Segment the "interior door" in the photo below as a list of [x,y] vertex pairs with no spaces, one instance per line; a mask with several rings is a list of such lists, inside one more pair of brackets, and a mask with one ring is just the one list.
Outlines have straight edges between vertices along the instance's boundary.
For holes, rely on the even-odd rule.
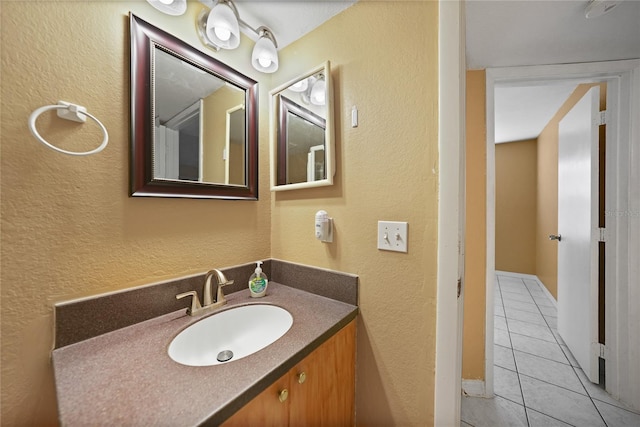
[[599,87],[593,87],[574,107],[559,124],[558,171],[558,233],[561,239],[558,243],[558,332],[581,367],[590,380],[595,383],[599,383],[598,306],[598,144]]

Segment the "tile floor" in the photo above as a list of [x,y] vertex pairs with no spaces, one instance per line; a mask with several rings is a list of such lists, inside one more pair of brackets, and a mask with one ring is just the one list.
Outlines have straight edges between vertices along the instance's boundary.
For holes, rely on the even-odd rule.
[[589,381],[556,331],[557,311],[554,303],[542,289],[536,280],[519,278],[498,273],[496,277],[495,297],[494,354],[494,398],[490,399],[464,396],[462,400],[461,418],[463,427],[500,426],[575,426],[579,427],[588,426],[640,426],[640,411],[633,411],[614,399],[600,387]]

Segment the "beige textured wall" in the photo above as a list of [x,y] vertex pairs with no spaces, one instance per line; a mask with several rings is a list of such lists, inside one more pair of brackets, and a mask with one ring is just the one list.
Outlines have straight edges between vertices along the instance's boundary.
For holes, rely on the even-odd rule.
[[536,231],[537,169],[537,145],[535,140],[495,144],[495,178],[496,182],[495,205],[495,266],[497,270],[528,274],[535,274],[536,264]]
[[[333,187],[275,193],[272,198],[272,256],[360,274],[360,313],[358,326],[357,387],[357,423],[369,426],[431,426],[433,418],[436,303],[437,197],[438,152],[437,125],[438,94],[437,65],[438,3],[434,2],[359,2],[319,28],[307,38],[284,49],[281,59],[282,70],[274,81],[276,86],[319,64],[318,58],[331,60],[335,91],[337,162],[336,183]],[[376,241],[378,220],[409,221],[408,254],[378,251]],[[313,237],[314,212],[323,208],[335,219],[334,243],[321,243]],[[358,106],[360,122],[357,128],[350,127],[352,105]]]
[[486,273],[486,106],[485,70],[468,70],[466,77],[467,103],[466,108],[466,199],[464,303],[462,379],[484,380],[486,289],[485,279]]
[[[260,121],[260,202],[145,198],[129,198],[129,47],[128,14],[130,10],[151,23],[166,29],[195,46],[200,46],[193,24],[202,4],[191,1],[186,15],[173,18],[155,11],[144,1],[47,2],[2,2],[1,31],[2,48],[1,187],[2,194],[1,303],[2,356],[1,361],[2,389],[1,393],[2,425],[50,425],[57,421],[50,355],[52,344],[52,303],[146,283],[270,257],[270,196],[268,182],[268,121]],[[30,135],[26,122],[33,109],[62,100],[83,104],[107,126],[111,140],[104,152],[88,157],[71,157],[47,149]],[[39,133],[66,146],[86,149],[100,144],[93,122],[81,125],[55,118],[55,113],[38,119]],[[238,51],[211,54],[258,80],[265,78],[250,67],[251,43],[242,43]],[[267,109],[269,79],[260,89],[261,109]],[[89,141],[85,144],[65,143],[60,140]]]

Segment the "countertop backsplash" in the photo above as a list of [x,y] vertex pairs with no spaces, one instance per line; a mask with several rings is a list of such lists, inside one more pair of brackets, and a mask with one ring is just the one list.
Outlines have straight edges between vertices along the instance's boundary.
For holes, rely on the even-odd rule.
[[[55,348],[59,348],[182,309],[186,309],[189,302],[185,300],[176,300],[175,294],[196,290],[201,300],[205,273],[168,280],[90,297],[57,303],[54,305],[55,319]],[[265,259],[262,268],[269,280],[332,299],[354,305],[358,305],[358,276],[346,273],[273,259]],[[230,294],[247,288],[248,280],[255,269],[255,261],[244,264],[220,269],[229,280],[234,280],[234,284],[225,287],[225,294]]]

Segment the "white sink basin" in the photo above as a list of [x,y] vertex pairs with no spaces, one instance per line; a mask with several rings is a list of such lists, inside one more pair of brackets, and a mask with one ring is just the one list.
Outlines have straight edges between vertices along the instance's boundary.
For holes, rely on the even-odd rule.
[[178,334],[169,345],[168,354],[175,361],[181,364],[191,366],[210,366],[238,360],[268,346],[284,335],[291,328],[293,321],[291,314],[286,310],[276,306],[259,304],[236,307],[213,315],[193,324]]

